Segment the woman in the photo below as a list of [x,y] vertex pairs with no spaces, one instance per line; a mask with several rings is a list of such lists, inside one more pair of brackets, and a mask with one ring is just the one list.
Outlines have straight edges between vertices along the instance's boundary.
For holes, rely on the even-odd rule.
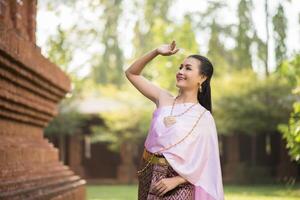
[[156,104],[156,108],[153,114],[150,128],[145,143],[145,147],[138,173],[139,186],[138,193],[139,200],[154,200],[158,199],[169,200],[177,199],[184,200],[220,200],[224,199],[216,126],[212,115],[210,87],[210,82],[213,72],[213,67],[208,59],[200,55],[192,55],[187,57],[179,67],[176,77],[176,85],[179,89],[179,94],[174,97],[170,92],[157,86],[141,76],[141,72],[147,63],[158,55],[169,56],[178,52],[175,41],[170,44],[164,44],[153,50],[135,61],[125,72],[128,79],[142,94]]

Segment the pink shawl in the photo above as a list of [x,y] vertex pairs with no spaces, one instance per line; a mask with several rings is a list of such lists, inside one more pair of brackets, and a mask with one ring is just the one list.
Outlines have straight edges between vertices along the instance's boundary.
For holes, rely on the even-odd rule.
[[[154,153],[164,147],[167,147],[180,141],[192,128],[201,113],[206,110],[191,135],[190,135],[183,141],[167,150],[163,151],[162,153],[176,172],[195,186],[195,200],[224,200],[222,178],[219,154],[219,150],[216,126],[213,117],[209,111],[200,104],[198,104],[181,116],[176,118],[177,122],[169,127],[166,127],[163,122],[163,117],[168,116],[170,113],[172,106],[164,106],[156,109],[153,113],[151,124],[145,143],[145,148],[149,151]],[[174,116],[184,111],[194,103],[186,103],[184,104],[175,104],[173,112]]]

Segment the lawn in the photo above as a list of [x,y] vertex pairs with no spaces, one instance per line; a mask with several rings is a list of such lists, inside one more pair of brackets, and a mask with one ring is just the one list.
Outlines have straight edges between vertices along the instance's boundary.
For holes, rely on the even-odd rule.
[[[224,187],[225,195],[225,200],[287,200],[300,200],[300,184],[297,185],[288,187],[284,185],[267,185],[245,186],[229,185]],[[137,185],[87,185],[87,200],[137,200]]]

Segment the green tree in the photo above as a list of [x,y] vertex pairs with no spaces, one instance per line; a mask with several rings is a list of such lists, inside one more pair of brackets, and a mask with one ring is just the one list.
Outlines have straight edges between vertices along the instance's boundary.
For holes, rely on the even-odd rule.
[[[256,136],[263,134],[265,135],[278,133],[277,125],[281,123],[286,123],[289,115],[292,109],[292,100],[290,92],[291,90],[291,84],[285,79],[281,78],[275,74],[273,74],[263,79],[258,78],[256,74],[249,69],[246,69],[234,72],[229,76],[224,76],[216,80],[213,85],[215,91],[213,104],[215,109],[214,114],[219,133],[227,135],[234,134],[244,134],[251,135],[251,146],[252,151],[250,156],[252,165],[256,166],[256,145],[257,141]],[[265,96],[267,92],[269,96]]]
[[[277,126],[278,123],[287,121],[288,116],[292,108],[292,99],[290,94],[291,86],[288,81],[274,74],[264,79],[259,79],[256,74],[247,69],[239,72],[235,72],[229,77],[225,76],[221,79],[216,80],[216,100],[215,104],[216,110],[215,114],[218,120],[216,120],[221,133],[226,134],[236,133],[249,134],[272,132],[272,133],[276,132]],[[267,99],[265,95],[266,91],[268,91],[271,99]],[[237,124],[236,119],[239,119]]]
[[288,123],[283,123],[279,125],[278,124],[278,128],[282,134],[283,138],[285,139],[287,143],[287,147],[289,150],[289,154],[291,157],[291,159],[296,161],[300,164],[300,67],[299,69],[300,63],[300,54],[298,54],[292,61],[288,62],[286,61],[281,64],[278,70],[278,73],[284,78],[288,79],[291,84],[292,84],[294,88],[292,92],[298,98],[294,101],[293,106],[293,110],[290,114],[289,120]]
[[129,143],[132,145],[136,145],[141,142],[139,141],[144,138],[147,133],[148,127],[150,123],[150,117],[151,115],[150,110],[141,109],[131,109],[132,107],[126,107],[120,111],[122,112],[109,112],[101,113],[100,117],[104,120],[105,124],[104,126],[93,126],[92,129],[93,134],[92,137],[92,141],[95,142],[101,141],[102,142],[108,142],[110,150],[120,152],[120,148],[123,143]]
[[287,50],[285,42],[286,37],[287,23],[287,19],[286,19],[283,7],[280,3],[277,9],[277,12],[273,17],[274,34],[275,44],[275,51],[276,61],[277,67],[286,57],[286,52]]
[[250,48],[252,44],[253,40],[254,33],[253,29],[254,29],[251,22],[251,10],[253,9],[252,2],[251,0],[240,0],[239,4],[238,5],[238,16],[239,22],[237,26],[237,32],[235,40],[236,40],[236,45],[235,52],[237,57],[236,58],[236,63],[235,67],[239,69],[244,68],[252,68],[252,64]]
[[140,56],[140,52],[145,52],[150,49],[156,47],[153,41],[154,37],[153,28],[158,23],[162,23],[165,25],[169,25],[171,21],[168,16],[169,8],[170,10],[171,1],[169,0],[160,1],[150,0],[146,0],[142,2],[137,0],[135,2],[135,12],[140,13],[141,11],[142,15],[138,19],[135,24],[134,31],[135,38],[132,42],[135,49],[134,57]]
[[192,23],[194,24],[194,28],[195,32],[201,35],[203,31],[210,31],[210,37],[208,43],[208,49],[207,56],[211,61],[214,66],[214,77],[221,76],[227,73],[236,68],[232,66],[236,64],[234,60],[234,51],[225,48],[224,42],[222,39],[226,38],[234,39],[232,30],[233,26],[232,24],[225,24],[220,22],[222,22],[218,16],[224,9],[227,9],[227,5],[223,2],[217,1],[209,1],[207,9],[203,12],[200,12],[193,14],[193,18]]
[[215,68],[214,74],[215,78],[217,76],[225,75],[223,74],[232,71],[233,67],[228,63],[233,63],[232,60],[233,60],[231,55],[230,57],[229,53],[227,53],[231,51],[225,49],[224,44],[221,42],[220,37],[220,32],[222,32],[220,25],[217,24],[215,20],[214,19],[211,25],[210,24],[211,32],[208,47],[209,49],[207,55],[211,61]]
[[120,35],[118,30],[119,20],[122,13],[121,0],[113,0],[115,1],[107,0],[102,0],[98,2],[102,5],[92,5],[95,6],[104,6],[104,14],[102,15],[102,19],[104,22],[104,28],[102,34],[101,32],[102,37],[101,41],[104,46],[104,52],[102,56],[97,55],[96,61],[93,67],[93,71],[92,76],[96,83],[105,84],[111,83],[115,84],[120,87],[124,79],[122,78],[123,72],[123,65],[124,61],[123,54],[122,50],[119,45],[119,39]]

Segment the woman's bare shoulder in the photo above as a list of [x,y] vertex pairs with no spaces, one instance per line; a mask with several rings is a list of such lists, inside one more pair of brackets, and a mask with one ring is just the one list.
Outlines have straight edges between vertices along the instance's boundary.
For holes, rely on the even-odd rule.
[[160,92],[159,98],[157,102],[156,103],[157,108],[161,106],[163,106],[172,105],[174,98],[175,98],[173,94],[172,96],[172,93],[165,89],[162,89]]

